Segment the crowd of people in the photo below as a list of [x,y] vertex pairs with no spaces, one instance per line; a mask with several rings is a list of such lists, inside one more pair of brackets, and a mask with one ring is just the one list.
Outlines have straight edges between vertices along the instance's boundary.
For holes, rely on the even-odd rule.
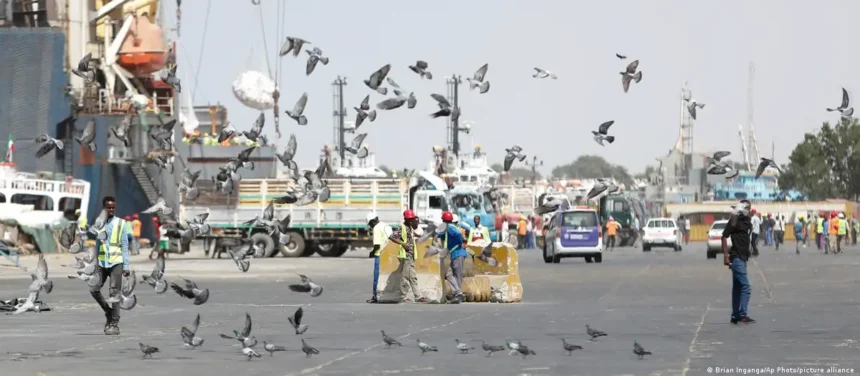
[[262,144],[257,142],[245,139],[244,141],[240,142],[238,137],[231,137],[219,143],[218,140],[218,134],[201,133],[198,129],[193,132],[186,133],[182,141],[186,144],[193,145],[216,146],[230,146],[243,145],[249,147],[254,146],[258,147],[265,146],[265,139]]

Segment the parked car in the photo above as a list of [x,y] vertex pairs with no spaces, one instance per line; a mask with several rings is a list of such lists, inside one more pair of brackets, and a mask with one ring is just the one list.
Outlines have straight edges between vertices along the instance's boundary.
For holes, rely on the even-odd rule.
[[582,257],[588,263],[594,262],[601,263],[603,247],[602,230],[599,220],[598,213],[595,209],[583,206],[579,206],[566,210],[556,212],[549,221],[543,248],[543,258],[546,263],[559,263],[561,258]]
[[649,220],[643,229],[642,244],[644,252],[650,251],[652,247],[668,247],[672,248],[676,251],[682,251],[682,235],[674,219],[668,218],[654,218]]
[[[708,232],[707,249],[707,258],[710,259],[716,258],[718,254],[722,254],[722,234],[728,222],[727,220],[722,220],[718,221],[715,221]],[[727,246],[731,248],[731,238],[727,238]]]

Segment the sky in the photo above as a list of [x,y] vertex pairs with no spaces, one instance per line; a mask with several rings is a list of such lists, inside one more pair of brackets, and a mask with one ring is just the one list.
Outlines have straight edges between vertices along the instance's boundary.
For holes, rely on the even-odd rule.
[[[251,126],[259,111],[243,106],[232,93],[232,83],[243,70],[265,71],[264,30],[271,70],[281,65],[281,110],[291,108],[304,91],[308,93],[307,126],[300,126],[283,114],[281,120],[282,139],[275,139],[271,111],[266,112],[269,140],[283,149],[291,132],[298,138],[298,164],[312,168],[323,144],[333,144],[332,82],[338,75],[348,77],[344,91],[349,120],[355,120],[354,108],[369,93],[372,105],[384,99],[361,83],[383,64],[393,64],[389,76],[418,97],[417,108],[380,111],[376,122],[361,125],[377,163],[394,168],[424,168],[431,159],[433,145],[446,145],[447,120],[427,116],[437,109],[430,93],[446,94],[445,76],[456,74],[469,78],[483,63],[489,63],[490,92],[482,95],[460,86],[461,121],[473,121],[472,136],[461,137],[464,152],[471,152],[471,143],[482,145],[492,163],[502,162],[505,148],[515,144],[544,162],[543,173],[585,154],[597,154],[636,173],[672,148],[679,136],[680,89],[685,80],[695,99],[707,106],[698,110],[693,145],[695,151],[730,150],[734,160],[741,160],[738,125],[747,122],[748,62],[755,63],[753,104],[756,139],[762,156],[770,156],[773,144],[777,163],[785,163],[794,146],[825,121],[837,121],[839,116],[824,109],[840,105],[842,88],[860,87],[856,66],[860,52],[851,44],[859,1],[735,0],[712,1],[666,0],[653,1],[441,0],[430,2],[394,0],[263,0],[256,6],[249,0],[198,0],[183,2],[179,65],[184,90],[193,89],[194,105],[221,104],[227,107],[229,120],[241,131]],[[278,1],[286,9],[281,35],[302,37],[323,50],[331,61],[327,66],[319,65],[310,77],[305,75],[306,54],[279,58]],[[624,94],[619,73],[636,58],[644,79]],[[603,148],[592,140],[590,131],[609,119],[616,121],[610,130],[617,140]],[[425,81],[407,68],[418,59],[427,61],[435,78]],[[557,73],[559,80],[531,78],[535,66]],[[172,18],[174,3],[170,2],[167,13]],[[620,61],[614,53],[629,56]]]

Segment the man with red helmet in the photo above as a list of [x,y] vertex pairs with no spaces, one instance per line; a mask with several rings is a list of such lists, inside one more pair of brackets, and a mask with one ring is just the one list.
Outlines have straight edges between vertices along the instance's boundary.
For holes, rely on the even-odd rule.
[[393,232],[389,239],[393,243],[398,244],[399,248],[398,258],[400,263],[398,270],[401,276],[400,285],[401,303],[406,303],[410,301],[409,296],[414,297],[414,302],[419,302],[424,300],[418,295],[418,288],[417,275],[415,265],[415,261],[417,246],[415,230],[418,229],[418,219],[413,210],[406,209],[403,214],[403,222],[399,229]]
[[442,215],[444,230],[436,236],[442,240],[444,245],[450,256],[450,267],[446,277],[453,298],[450,303],[457,304],[463,301],[465,298],[461,289],[463,277],[464,277],[463,269],[465,258],[468,254],[465,247],[465,242],[461,231],[453,213],[446,211]]

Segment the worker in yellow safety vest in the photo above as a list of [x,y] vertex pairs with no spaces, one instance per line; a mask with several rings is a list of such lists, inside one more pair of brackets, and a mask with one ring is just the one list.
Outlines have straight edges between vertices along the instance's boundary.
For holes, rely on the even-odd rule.
[[99,284],[90,288],[91,294],[104,312],[107,319],[104,330],[105,335],[119,335],[119,329],[118,325],[120,317],[119,308],[119,302],[115,302],[110,305],[106,302],[100,290],[109,277],[111,281],[109,289],[111,298],[120,298],[123,276],[130,276],[129,261],[129,239],[131,235],[131,228],[122,218],[115,216],[116,206],[116,200],[110,196],[105,196],[102,201],[103,209],[107,213],[107,218],[104,224],[99,230],[97,245],[98,251],[98,266],[96,272],[99,278]]
[[817,242],[818,249],[820,250],[824,241],[826,241],[826,236],[824,230],[824,212],[820,213],[817,219],[816,226]]
[[424,300],[419,295],[415,261],[417,249],[417,245],[416,236],[420,236],[420,231],[418,218],[412,210],[407,209],[403,215],[403,222],[398,230],[392,233],[388,240],[399,245],[398,258],[400,263],[398,270],[401,276],[401,281],[397,282],[400,287],[401,303],[408,303],[410,295],[414,297],[413,302],[421,302]]
[[468,232],[467,241],[468,243],[472,243],[478,241],[485,240],[490,241],[489,229],[486,227],[481,225],[479,215],[475,215],[473,219],[475,225],[471,227]]

